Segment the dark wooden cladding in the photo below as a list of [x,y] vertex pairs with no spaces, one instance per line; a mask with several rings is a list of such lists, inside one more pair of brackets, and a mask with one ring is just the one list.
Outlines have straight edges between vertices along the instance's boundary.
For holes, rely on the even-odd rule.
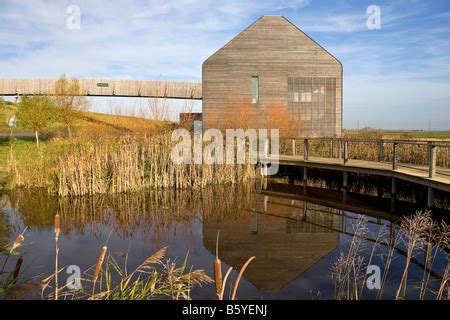
[[[267,128],[268,118],[268,109],[273,105],[286,107],[290,116],[298,122],[299,129],[297,135],[302,136],[340,136],[342,127],[342,64],[328,52],[285,18],[281,16],[263,16],[238,35],[204,62],[202,68],[203,124],[204,128],[216,128],[225,129],[230,126],[228,115],[242,112],[238,105],[247,104],[255,112],[252,121],[254,128]],[[326,110],[315,110],[313,105],[308,119],[300,115],[306,114],[305,106],[301,104],[297,106],[298,110],[293,110],[296,106],[288,103],[288,78],[303,78],[320,79],[317,83],[332,83],[336,86],[332,92],[335,100],[332,104],[327,104]],[[252,76],[259,76],[259,99],[257,103],[252,103]]]

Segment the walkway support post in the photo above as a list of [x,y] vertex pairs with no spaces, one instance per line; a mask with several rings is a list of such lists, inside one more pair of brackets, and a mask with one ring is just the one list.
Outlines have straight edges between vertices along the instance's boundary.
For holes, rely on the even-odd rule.
[[344,143],[344,160],[343,158],[344,165],[347,163],[348,159],[348,140],[345,140]]
[[292,139],[292,155],[295,156],[296,154],[296,146],[295,139]]
[[345,171],[343,173],[343,188],[344,190],[347,189],[348,185],[348,173],[349,172]]
[[397,191],[396,184],[396,178],[392,177],[391,182],[390,198],[391,202],[390,211],[391,213],[395,213],[396,195]]
[[304,160],[307,161],[308,159],[308,139],[304,139]]
[[398,142],[394,142],[393,145],[393,158],[392,162],[393,166],[392,165],[393,170],[396,170],[398,166],[397,164],[398,158],[397,160],[398,156]]
[[436,164],[437,148],[435,145],[431,144],[429,144],[428,147],[428,157],[429,163],[428,161],[429,169],[429,178],[433,178],[435,176],[436,172]]
[[432,187],[428,187],[427,200],[427,208],[432,208],[434,205],[434,189]]
[[396,194],[396,178],[393,177],[391,180],[391,196],[395,196]]
[[307,187],[307,180],[308,172],[307,167],[303,167],[303,194],[306,195]]

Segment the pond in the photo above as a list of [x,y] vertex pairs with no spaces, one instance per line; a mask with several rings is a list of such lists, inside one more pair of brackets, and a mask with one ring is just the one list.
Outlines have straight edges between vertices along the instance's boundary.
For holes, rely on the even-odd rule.
[[[162,247],[168,246],[168,257],[175,259],[181,264],[188,254],[188,266],[203,270],[212,277],[217,233],[220,229],[219,254],[224,265],[223,272],[230,266],[234,268],[229,281],[235,282],[238,271],[250,256],[256,257],[244,274],[237,295],[237,299],[333,299],[333,285],[331,267],[341,253],[348,250],[358,219],[364,217],[367,229],[363,237],[361,254],[368,262],[374,242],[379,235],[379,245],[370,263],[384,269],[384,254],[388,251],[389,245],[398,234],[401,214],[412,214],[421,207],[413,204],[398,203],[395,214],[389,213],[389,199],[348,194],[343,202],[338,191],[309,187],[302,192],[285,185],[273,183],[265,190],[254,187],[213,187],[197,191],[185,190],[149,191],[144,193],[72,198],[60,198],[49,195],[43,190],[16,190],[2,195],[0,199],[0,243],[12,242],[26,227],[24,245],[19,251],[23,254],[22,279],[42,279],[54,273],[55,246],[53,225],[56,212],[62,216],[59,261],[61,267],[76,265],[85,270],[95,264],[103,245],[108,241],[109,252],[128,252],[128,268],[137,267],[143,260]],[[405,263],[406,249],[400,240],[395,250],[389,278],[382,298],[389,299],[394,297]],[[423,277],[425,254],[418,252],[410,265],[408,295],[414,299],[417,295],[417,285]],[[447,254],[439,250],[432,268],[430,279],[438,279],[447,265]],[[214,284],[208,284],[194,289],[191,295],[192,299],[215,299]],[[364,299],[376,298],[378,291],[365,288]],[[62,284],[70,276],[63,271],[59,277]],[[24,298],[40,299],[40,295],[27,293]],[[15,260],[11,258],[5,269],[14,268]],[[447,210],[439,209],[439,216],[449,216]]]

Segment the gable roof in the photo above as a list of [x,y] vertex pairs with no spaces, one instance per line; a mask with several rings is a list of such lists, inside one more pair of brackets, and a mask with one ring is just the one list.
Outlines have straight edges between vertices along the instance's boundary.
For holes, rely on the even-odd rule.
[[204,64],[205,63],[212,58],[218,53],[224,49],[230,44],[238,37],[257,23],[261,20],[264,19],[282,19],[290,25],[294,27],[299,32],[306,37],[328,54],[337,62],[341,65],[341,69],[343,67],[341,61],[338,59],[316,41],[304,32],[298,27],[293,23],[285,17],[281,15],[277,16],[271,16],[266,15],[262,16],[256,20],[246,28],[230,40],[224,45],[207,58],[203,63]]

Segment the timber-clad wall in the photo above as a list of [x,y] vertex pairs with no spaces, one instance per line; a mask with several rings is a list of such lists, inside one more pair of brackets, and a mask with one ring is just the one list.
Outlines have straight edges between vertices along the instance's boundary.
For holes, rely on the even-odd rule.
[[[202,99],[202,88],[201,83],[197,82],[171,81],[145,80],[123,80],[101,79],[79,79],[82,94],[88,96],[111,96],[134,97],[174,98],[175,99],[194,99],[198,100]],[[0,79],[0,96],[29,95],[46,93],[47,94],[53,94],[55,86],[56,79]],[[102,87],[103,84],[108,84],[108,87]]]
[[[342,66],[339,61],[285,18],[281,16],[263,16],[233,39],[204,62],[202,67],[203,99],[203,128],[217,127],[223,129],[227,128],[227,115],[239,112],[238,105],[246,102],[250,103],[252,98],[251,81],[252,76],[259,76],[259,102],[252,105],[257,115],[254,120],[255,128],[262,128],[267,119],[267,108],[271,105],[287,106],[288,77],[324,77],[336,79],[336,97],[335,110],[326,114],[320,122],[325,121],[326,136],[340,136],[342,128]],[[301,130],[305,119],[300,119],[299,123],[300,129],[299,135],[305,135]],[[314,135],[314,129],[306,133],[311,136],[317,136],[319,131]]]

